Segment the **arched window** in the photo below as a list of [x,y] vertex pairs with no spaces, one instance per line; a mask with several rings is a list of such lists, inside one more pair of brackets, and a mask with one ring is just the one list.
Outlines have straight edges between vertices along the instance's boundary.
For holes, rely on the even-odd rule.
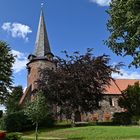
[[110,96],[109,101],[110,106],[115,106],[114,99],[113,100]]
[[31,70],[31,68],[30,67],[26,68],[28,69],[28,76],[30,74]]

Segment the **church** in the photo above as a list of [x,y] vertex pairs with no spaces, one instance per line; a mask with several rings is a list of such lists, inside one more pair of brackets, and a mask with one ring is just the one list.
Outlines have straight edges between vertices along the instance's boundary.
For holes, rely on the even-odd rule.
[[[39,22],[38,29],[36,37],[35,47],[35,51],[34,53],[29,55],[28,58],[27,68],[28,72],[27,79],[27,87],[23,95],[20,100],[20,104],[25,104],[23,103],[27,101],[25,100],[32,100],[33,96],[33,91],[38,88],[37,85],[37,80],[40,78],[39,69],[43,69],[47,68],[51,70],[55,70],[56,69],[56,65],[54,62],[53,58],[54,56],[51,50],[47,33],[44,17],[43,10],[41,10],[41,12]],[[112,116],[115,112],[120,112],[124,111],[124,109],[119,107],[118,102],[118,100],[121,95],[121,91],[125,90],[126,89],[128,85],[132,85],[136,82],[139,81],[140,83],[140,80],[124,79],[114,79],[116,80],[110,82],[110,86],[108,86],[106,87],[106,91],[107,92],[103,93],[103,100],[99,103],[100,105],[100,109],[98,110],[96,110],[91,113],[84,114],[80,114],[80,118],[76,121],[107,121],[111,120]]]

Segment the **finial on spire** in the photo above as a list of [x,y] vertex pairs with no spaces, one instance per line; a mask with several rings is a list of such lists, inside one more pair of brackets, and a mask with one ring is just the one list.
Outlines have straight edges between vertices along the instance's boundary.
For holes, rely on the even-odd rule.
[[42,9],[44,5],[44,4],[42,1],[41,6]]

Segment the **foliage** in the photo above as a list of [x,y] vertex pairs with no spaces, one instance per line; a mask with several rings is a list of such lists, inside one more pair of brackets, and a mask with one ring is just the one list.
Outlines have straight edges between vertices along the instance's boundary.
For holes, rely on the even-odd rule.
[[137,82],[133,85],[129,85],[127,88],[127,89],[122,92],[122,96],[119,100],[118,102],[120,107],[121,107],[127,110],[127,112],[128,112],[133,116],[140,116],[140,83],[138,82]]
[[136,67],[140,66],[140,52],[139,54],[140,48],[140,1],[138,0],[112,0],[112,3],[111,3],[108,11],[106,12],[109,14],[110,18],[108,21],[107,27],[111,34],[108,39],[107,42],[108,47],[112,49],[117,55],[128,55],[132,56],[133,60],[132,59],[132,64],[136,66]]
[[12,65],[14,62],[14,57],[11,53],[10,50],[11,52],[10,48],[9,48],[7,43],[5,42],[0,41],[0,55],[1,53],[0,58],[0,102],[3,103],[8,95],[9,95],[8,89],[11,88],[12,80],[11,75],[12,77]]
[[23,90],[21,86],[18,86],[14,87],[12,91],[8,97],[6,102],[5,105],[7,110],[5,111],[9,114],[10,113],[18,112],[17,111],[21,110],[21,106],[19,105],[19,101],[21,97],[23,94]]
[[32,101],[27,103],[25,107],[24,112],[34,124],[37,122],[39,122],[48,115],[48,107],[46,101],[46,99],[44,97],[42,92],[40,91],[38,92],[37,92]]
[[36,132],[35,130],[36,134],[36,140],[39,138],[37,138],[38,134],[38,128],[39,122],[40,122],[47,117],[48,113],[48,106],[45,98],[42,92],[43,91],[39,91],[37,92],[36,92],[32,101],[28,103],[27,104],[25,107],[24,111],[25,115],[29,116],[28,117],[33,123],[34,124],[36,125]]
[[53,114],[49,113],[51,114],[49,114],[42,119],[39,123],[39,126],[42,127],[47,127],[48,128],[49,127],[53,127],[56,121],[54,118]]
[[114,123],[111,121],[103,121],[105,122],[101,121],[103,122],[96,122],[96,125],[101,126],[114,126]]
[[9,133],[6,135],[6,139],[4,140],[20,140],[21,138],[21,134],[17,133]]
[[[1,117],[0,123],[0,127],[1,125],[0,129],[3,129],[9,132],[25,131],[30,130],[34,128],[34,125],[32,123],[24,113],[23,111],[18,111],[20,112],[15,112],[7,115],[2,118]],[[48,115],[39,123],[40,127],[52,127],[54,125],[55,121],[50,113],[49,115]]]
[[56,61],[57,63],[57,69],[53,71],[51,70],[46,69],[44,70],[40,70],[41,75],[39,76],[43,78],[39,81],[38,80],[39,86],[44,92],[48,101],[51,104],[56,104],[64,114],[66,114],[69,116],[73,114],[78,110],[78,111],[83,112],[91,111],[91,110],[99,108],[98,102],[102,99],[102,94],[105,90],[105,85],[108,85],[110,81],[112,78],[111,76],[112,72],[116,72],[118,67],[114,67],[110,65],[109,64],[109,60],[110,60],[108,56],[104,55],[96,57],[93,57],[92,52],[91,54],[92,49],[87,49],[87,51],[84,55],[80,55],[77,51],[72,55],[68,55],[68,54],[65,50],[64,52],[67,58],[63,58],[57,57]]
[[28,117],[26,115],[25,116],[23,111],[22,111],[18,111],[20,112],[16,112],[14,113],[8,114],[2,118],[1,123],[2,127],[1,125],[2,129],[4,129],[9,132],[17,132],[25,130],[29,130],[29,129],[33,128],[32,122],[29,120],[28,121]]
[[132,120],[131,118],[132,122],[132,124],[135,125],[140,125],[140,116],[132,116]]
[[127,125],[131,124],[131,118],[132,116],[127,112],[119,112],[121,113],[118,112],[113,114],[113,119],[112,120],[114,124],[119,125]]

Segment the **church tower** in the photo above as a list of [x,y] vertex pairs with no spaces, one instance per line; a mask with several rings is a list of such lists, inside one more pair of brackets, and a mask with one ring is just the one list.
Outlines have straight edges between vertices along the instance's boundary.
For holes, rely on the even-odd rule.
[[41,10],[41,12],[39,22],[37,34],[36,39],[35,46],[35,50],[34,54],[30,54],[28,57],[29,62],[27,64],[28,75],[27,76],[27,88],[25,92],[20,101],[20,105],[21,104],[28,98],[31,98],[31,95],[32,91],[38,88],[37,85],[37,81],[40,80],[40,70],[42,69],[46,69],[46,68],[54,70],[56,66],[53,60],[53,56],[54,56],[51,50],[49,43],[46,27],[44,17],[43,10]]
[[28,58],[29,59],[29,63],[27,64],[28,74],[28,78],[27,76],[28,82],[28,86],[32,85],[32,89],[34,89],[35,83],[38,80],[39,76],[39,69],[49,68],[50,69],[54,69],[55,65],[53,62],[53,53],[52,55],[50,47],[47,33],[45,24],[43,10],[41,10],[40,18],[38,28],[36,39],[35,46],[35,50],[34,54],[30,54]]

